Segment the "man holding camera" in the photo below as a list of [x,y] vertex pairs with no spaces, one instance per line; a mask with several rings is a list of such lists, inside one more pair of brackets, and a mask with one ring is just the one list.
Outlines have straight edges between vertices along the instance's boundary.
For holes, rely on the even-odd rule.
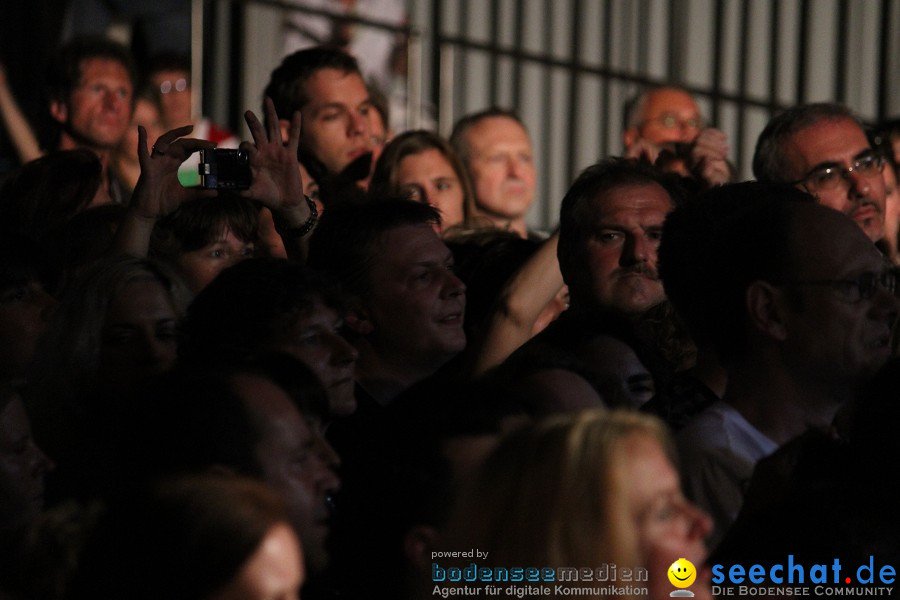
[[733,169],[726,159],[729,149],[726,135],[720,130],[706,127],[694,98],[685,90],[674,87],[656,87],[642,93],[630,101],[625,107],[624,156],[631,158],[641,158],[665,171],[675,172],[687,177],[695,178],[708,188],[733,181]]

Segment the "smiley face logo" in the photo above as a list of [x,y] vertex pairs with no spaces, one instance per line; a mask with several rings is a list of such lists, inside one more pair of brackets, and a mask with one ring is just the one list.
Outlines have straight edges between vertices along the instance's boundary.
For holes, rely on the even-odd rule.
[[668,571],[668,578],[671,584],[678,588],[686,588],[693,584],[697,575],[697,570],[691,562],[684,558],[680,558],[672,563]]

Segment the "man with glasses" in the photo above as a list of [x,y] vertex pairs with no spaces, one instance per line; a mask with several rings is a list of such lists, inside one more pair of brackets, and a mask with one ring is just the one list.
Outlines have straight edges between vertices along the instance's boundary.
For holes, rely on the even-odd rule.
[[[848,217],[818,205],[809,195],[790,186],[750,182],[718,187],[695,202],[676,209],[664,225],[660,250],[661,272],[673,303],[690,321],[693,333],[709,339],[728,377],[724,395],[687,423],[677,436],[686,490],[690,497],[713,516],[716,525],[709,545],[719,542],[741,508],[747,484],[757,462],[809,429],[829,429],[840,407],[852,399],[890,356],[891,333],[900,308],[896,275],[872,243]],[[684,269],[669,269],[668,263],[688,256],[695,262],[687,282],[670,281],[669,277],[685,276]]]
[[694,98],[685,90],[674,87],[656,87],[645,91],[627,103],[625,109],[625,128],[623,134],[626,158],[641,158],[665,170],[696,178],[708,186],[719,185],[733,180],[733,170],[727,161],[728,145],[726,135],[721,131],[706,126]]
[[760,135],[753,158],[753,173],[760,182],[788,183],[804,190],[815,196],[819,203],[847,214],[857,223],[872,241],[879,241],[884,234],[885,184],[882,176],[883,160],[872,148],[860,122],[847,107],[836,104],[818,103],[794,107],[773,118]]

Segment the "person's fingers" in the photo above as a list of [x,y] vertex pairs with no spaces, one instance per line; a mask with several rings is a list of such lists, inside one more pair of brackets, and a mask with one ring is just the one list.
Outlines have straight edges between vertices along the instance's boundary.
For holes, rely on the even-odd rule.
[[146,130],[142,125],[138,125],[138,146],[137,148],[139,163],[143,167],[149,159],[149,151],[147,147],[147,134]]
[[263,145],[269,141],[263,126],[253,111],[247,110],[244,115],[254,143],[257,147]]
[[267,123],[268,121],[268,139],[271,141],[282,141],[279,123],[279,118],[272,99],[267,96],[264,100],[264,107]]
[[302,117],[300,111],[295,111],[292,117],[289,134],[288,147],[292,156],[296,156],[299,145],[299,141],[302,127]]

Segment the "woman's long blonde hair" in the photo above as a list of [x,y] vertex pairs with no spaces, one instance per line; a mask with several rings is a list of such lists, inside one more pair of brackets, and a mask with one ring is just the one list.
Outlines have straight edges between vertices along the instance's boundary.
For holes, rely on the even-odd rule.
[[639,413],[598,409],[571,415],[553,417],[522,428],[509,435],[486,460],[458,508],[450,538],[456,538],[460,548],[480,548],[489,552],[487,562],[478,566],[558,568],[567,567],[595,569],[605,564],[634,569],[643,565],[638,546],[638,533],[633,512],[624,489],[627,474],[624,459],[624,441],[634,435],[646,435],[659,442],[669,456],[673,456],[672,443],[663,425],[655,418]]

